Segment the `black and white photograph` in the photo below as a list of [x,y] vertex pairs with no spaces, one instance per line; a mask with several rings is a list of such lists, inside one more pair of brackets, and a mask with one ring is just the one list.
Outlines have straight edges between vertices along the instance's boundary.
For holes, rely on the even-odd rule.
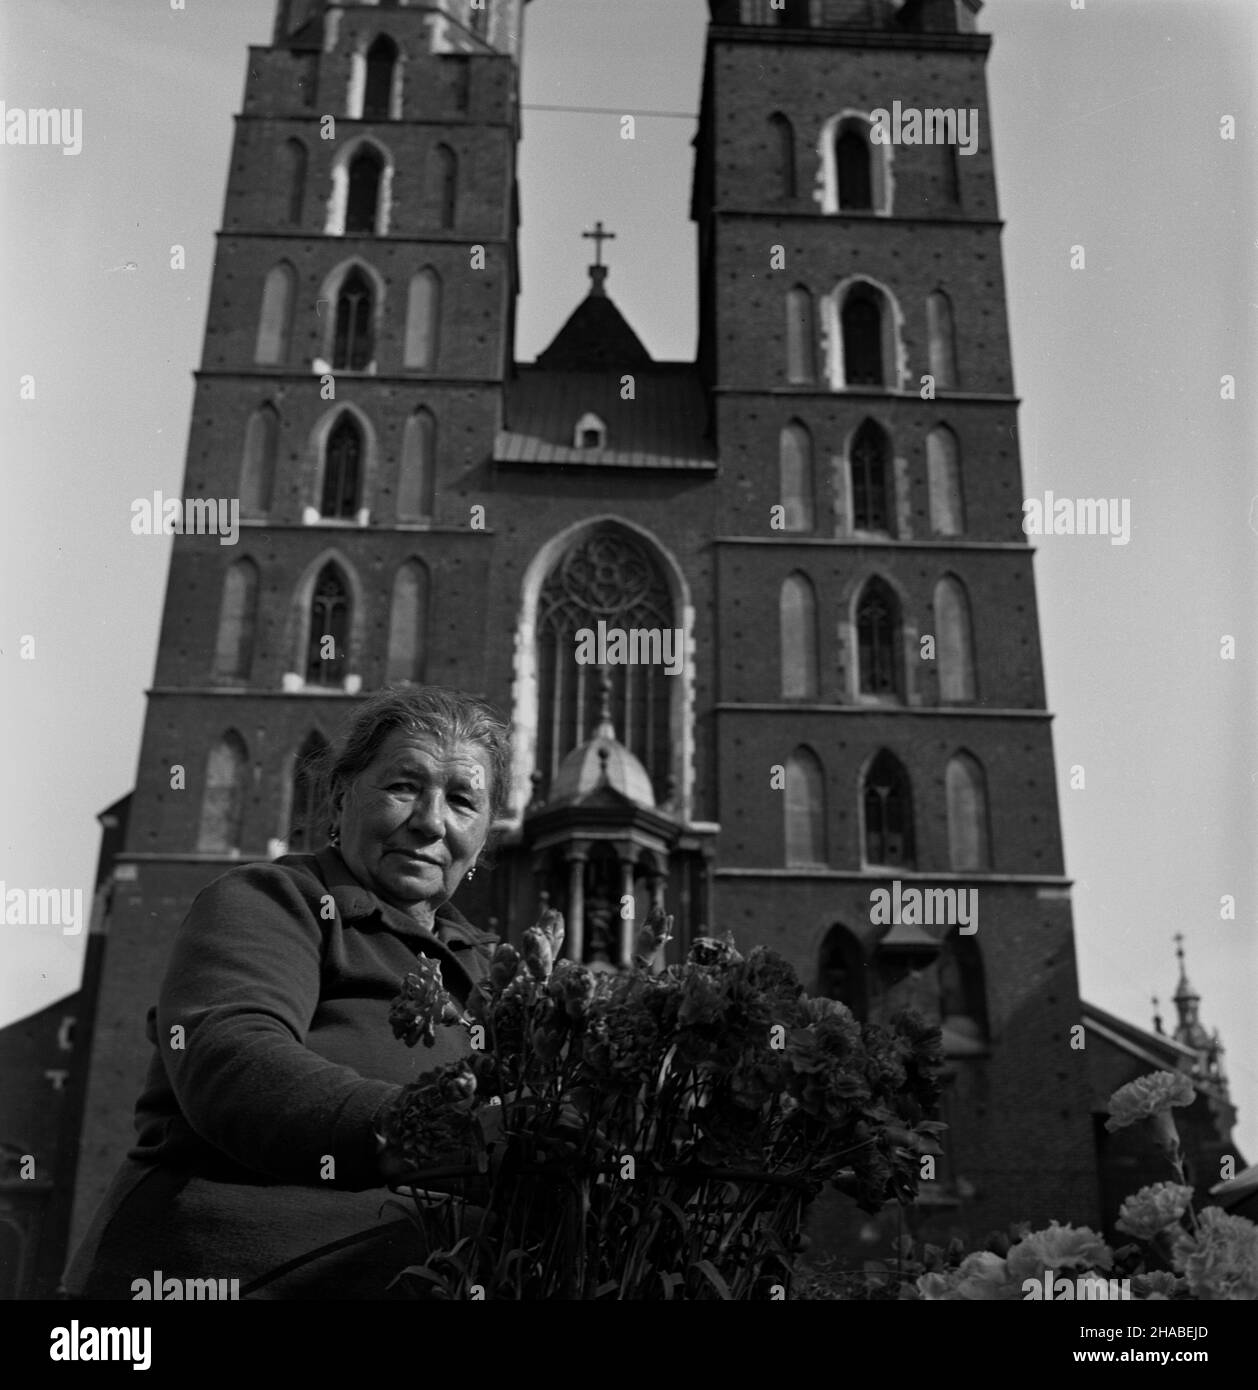
[[1050,1365],[1226,1360],[1225,1303],[1258,1300],[1258,429],[1257,10],[1239,0],[14,0],[0,14],[0,416],[6,476],[0,642],[6,788],[0,835],[0,1301],[55,1304],[28,1339],[34,1359],[174,1371],[199,1356],[173,1323],[217,1343],[233,1324],[189,1303],[652,1301],[861,1302],[880,1339],[919,1326],[916,1302],[1054,1301]]

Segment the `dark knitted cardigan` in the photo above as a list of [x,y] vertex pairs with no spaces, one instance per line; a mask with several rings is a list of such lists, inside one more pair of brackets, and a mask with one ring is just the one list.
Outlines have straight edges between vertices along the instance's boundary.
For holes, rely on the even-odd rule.
[[241,1286],[292,1258],[380,1222],[380,1240],[328,1258],[267,1288],[259,1297],[380,1298],[388,1281],[416,1254],[413,1235],[381,1206],[390,1194],[380,1185],[375,1136],[382,1111],[405,1082],[468,1051],[463,1029],[440,1029],[435,1047],[410,1050],[392,1036],[387,1013],[404,975],[421,953],[441,962],[444,984],[461,1003],[486,972],[494,938],[474,928],[448,903],[439,907],[431,933],[357,883],[335,849],[229,870],[200,893],[178,932],[157,1006],[148,1013],[148,1035],[156,1048],[136,1111],[137,1138],[66,1274],[66,1292],[86,1298],[132,1298],[131,1281],[153,1277],[239,1279]]

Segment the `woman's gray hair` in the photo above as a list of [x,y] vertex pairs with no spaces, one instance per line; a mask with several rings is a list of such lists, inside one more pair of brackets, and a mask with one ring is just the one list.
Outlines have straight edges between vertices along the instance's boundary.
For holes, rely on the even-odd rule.
[[391,734],[398,730],[430,737],[443,745],[456,740],[473,744],[484,752],[489,768],[489,791],[492,820],[498,820],[506,810],[509,794],[511,751],[509,726],[499,713],[485,701],[461,691],[442,686],[426,685],[385,689],[368,698],[354,713],[327,757],[325,783],[329,808],[333,811],[342,794],[371,763]]

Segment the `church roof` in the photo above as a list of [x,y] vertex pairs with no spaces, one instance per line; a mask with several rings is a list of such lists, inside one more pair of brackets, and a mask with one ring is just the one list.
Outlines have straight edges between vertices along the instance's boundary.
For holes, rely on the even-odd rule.
[[590,269],[592,284],[586,298],[580,303],[548,347],[537,357],[538,366],[551,369],[583,371],[618,370],[628,371],[650,365],[650,355],[605,289],[607,267],[593,265]]
[[654,808],[655,802],[651,780],[643,764],[616,737],[607,708],[607,693],[605,688],[602,718],[592,737],[566,755],[557,772],[550,796],[551,804],[605,800],[607,791],[647,808]]
[[[622,399],[622,371],[552,370],[541,367],[521,367],[506,389],[506,425],[496,439],[495,462],[509,464],[566,464],[586,467],[716,471],[715,453],[707,433],[707,397],[696,369],[690,364],[651,364],[645,369],[633,369],[634,399]],[[603,448],[577,448],[577,424],[592,413],[607,429]]]

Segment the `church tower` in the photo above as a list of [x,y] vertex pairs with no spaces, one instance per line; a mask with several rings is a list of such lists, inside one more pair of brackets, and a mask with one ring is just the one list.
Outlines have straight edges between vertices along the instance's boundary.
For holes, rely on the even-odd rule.
[[253,49],[236,130],[192,414],[183,497],[239,500],[237,543],[216,535],[176,535],[126,843],[115,864],[76,1205],[78,1229],[131,1141],[131,1113],[147,1060],[144,1012],[155,1001],[172,933],[200,888],[235,863],[324,845],[303,765],[335,732],[359,695],[405,679],[484,689],[486,532],[475,529],[511,359],[518,277],[516,254],[520,36],[524,0],[452,0],[416,5],[280,0],[272,45]]
[[1045,704],[1031,552],[1021,529],[1022,489],[985,67],[991,40],[974,29],[980,0],[712,0],[693,199],[700,254],[700,365],[712,400],[720,475],[712,557],[715,616],[710,737],[717,780],[712,818],[720,823],[714,918],[741,940],[765,940],[790,956],[809,985],[874,1020],[909,1002],[940,1020],[950,1063],[943,1118],[951,1125],[936,1181],[922,1184],[931,1233],[981,1232],[1012,1220],[1094,1212],[1096,1184],[1086,1081],[1070,1030],[1080,1019],[1070,907],[1061,850],[1050,720]]

